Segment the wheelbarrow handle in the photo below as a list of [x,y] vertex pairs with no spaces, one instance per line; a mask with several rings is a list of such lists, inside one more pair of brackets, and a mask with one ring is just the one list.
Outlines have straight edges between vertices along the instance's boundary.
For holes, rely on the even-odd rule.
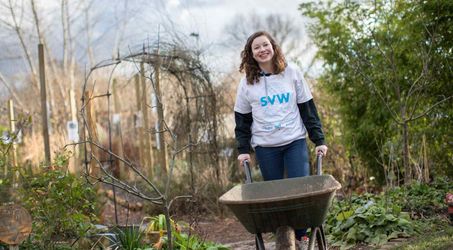
[[248,160],[244,160],[243,162],[243,166],[245,171],[246,177],[246,183],[251,183],[253,182],[251,172],[250,164]]
[[317,175],[322,175],[322,160],[323,154],[322,152],[318,152],[317,155],[316,163],[317,169]]

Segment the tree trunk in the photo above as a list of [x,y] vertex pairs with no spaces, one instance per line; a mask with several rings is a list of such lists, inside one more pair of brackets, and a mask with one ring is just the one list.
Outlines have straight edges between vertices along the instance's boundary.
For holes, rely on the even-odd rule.
[[409,160],[409,151],[408,126],[408,122],[404,120],[403,125],[403,164],[405,172],[404,184],[410,184],[410,183],[412,179],[412,171]]

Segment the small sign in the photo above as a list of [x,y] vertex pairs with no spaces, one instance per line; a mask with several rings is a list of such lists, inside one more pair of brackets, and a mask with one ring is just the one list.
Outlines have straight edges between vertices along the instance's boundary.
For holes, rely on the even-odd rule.
[[3,131],[2,136],[1,134],[0,139],[3,143],[4,144],[10,144],[12,141],[12,137],[15,137],[14,142],[14,144],[18,144],[22,143],[22,130],[19,130],[16,135],[12,134],[11,133],[7,131]]
[[121,118],[120,114],[116,113],[112,115],[112,123],[116,125],[118,125],[120,123],[121,119]]
[[4,144],[8,144],[11,143],[12,140],[11,139],[10,135],[8,131],[3,131],[1,138],[1,139]]
[[18,245],[28,237],[31,232],[32,228],[32,219],[30,215],[27,210],[22,207],[18,205],[13,204],[11,205],[0,206],[0,241],[9,245]]
[[15,143],[19,144],[23,143],[22,142],[23,135],[22,130],[19,130],[17,133],[16,140],[15,138]]
[[74,142],[78,142],[79,140],[78,124],[77,121],[68,121],[67,124],[68,138],[69,140]]

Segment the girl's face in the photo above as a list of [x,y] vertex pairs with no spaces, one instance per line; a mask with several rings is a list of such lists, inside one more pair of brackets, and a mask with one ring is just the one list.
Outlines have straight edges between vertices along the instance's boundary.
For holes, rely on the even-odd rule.
[[256,37],[253,41],[251,46],[253,57],[258,63],[259,64],[266,64],[271,62],[274,55],[274,51],[271,43],[267,37],[263,35],[262,36]]

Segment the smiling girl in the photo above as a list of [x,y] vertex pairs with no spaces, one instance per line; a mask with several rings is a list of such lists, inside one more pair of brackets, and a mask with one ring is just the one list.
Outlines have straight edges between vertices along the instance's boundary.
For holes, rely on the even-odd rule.
[[[287,64],[281,49],[269,33],[260,30],[249,37],[241,54],[242,61],[240,65],[239,71],[245,74],[238,87],[236,101],[234,108],[236,125],[235,132],[239,154],[238,159],[242,165],[245,160],[250,161],[250,150],[254,148],[261,173],[265,181],[280,179],[284,178],[285,169],[288,178],[300,177],[309,175],[309,160],[306,139],[307,135],[316,146],[315,153],[325,155],[327,151],[321,124],[316,107],[313,101],[313,97],[301,71],[297,68]],[[296,238],[299,239],[305,234],[305,230],[296,230]]]

